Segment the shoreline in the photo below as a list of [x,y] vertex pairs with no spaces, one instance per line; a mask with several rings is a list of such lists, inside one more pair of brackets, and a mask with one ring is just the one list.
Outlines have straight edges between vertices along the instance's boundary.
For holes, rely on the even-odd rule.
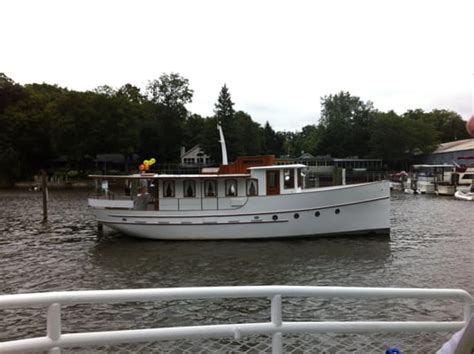
[[[48,189],[83,189],[92,187],[90,181],[84,180],[77,180],[79,181],[67,182],[48,182],[47,185]],[[41,190],[41,184],[37,182],[33,181],[23,181],[21,182],[15,182],[14,185],[1,187],[1,189],[11,189],[36,190]]]

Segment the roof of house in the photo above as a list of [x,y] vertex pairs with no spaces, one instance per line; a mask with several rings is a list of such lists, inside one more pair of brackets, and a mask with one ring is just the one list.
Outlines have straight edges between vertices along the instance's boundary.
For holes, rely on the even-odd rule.
[[314,159],[314,156],[312,154],[308,153],[303,153],[302,155],[297,158],[300,159]]
[[459,151],[468,150],[474,149],[474,138],[470,138],[472,139],[466,139],[449,142],[443,143],[433,152],[433,154]]
[[203,154],[203,156],[204,156],[208,157],[201,148],[199,144],[198,144],[181,154],[181,158],[185,158],[185,157],[190,155],[192,152],[197,151]]

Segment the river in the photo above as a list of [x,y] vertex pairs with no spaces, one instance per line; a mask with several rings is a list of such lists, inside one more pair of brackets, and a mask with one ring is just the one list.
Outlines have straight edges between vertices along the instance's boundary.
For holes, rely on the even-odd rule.
[[[0,294],[9,294],[44,291],[165,287],[281,284],[292,285],[462,288],[474,295],[474,204],[449,198],[395,194],[391,198],[391,237],[347,237],[260,241],[208,241],[176,242],[137,240],[109,231],[99,238],[96,224],[86,205],[87,193],[82,191],[50,191],[49,223],[41,224],[41,195],[34,192],[8,190],[0,192]],[[195,324],[268,320],[268,303],[264,300],[220,300],[209,302],[200,301],[188,302],[178,301],[156,304],[74,306],[64,311],[63,331],[123,329]],[[373,301],[369,303],[352,300],[327,301],[307,299],[287,302],[284,320],[335,320],[386,319],[452,320],[460,318],[461,308],[450,303],[421,303],[417,301],[404,301],[400,309],[392,310],[392,301]],[[45,335],[45,313],[34,309],[0,311],[0,341]],[[364,352],[390,344],[387,340],[371,347],[368,341],[382,336],[367,336],[362,340],[340,335],[326,335],[334,351],[338,343],[345,342],[345,351]],[[425,337],[426,347],[416,349],[412,343],[411,351],[435,350],[449,334],[439,337],[433,334]],[[190,341],[186,347],[188,351],[222,351],[208,342],[193,345]],[[265,351],[265,347],[252,347],[251,343],[246,347],[233,347],[235,351],[252,350]],[[318,349],[317,340],[311,337],[300,342]],[[126,351],[151,350],[149,346],[121,348]],[[172,347],[173,343],[161,350],[184,351],[183,347]],[[398,336],[389,337],[406,347],[404,352],[411,352]],[[94,351],[113,351],[113,347],[95,347]],[[308,350],[293,344],[286,351]],[[238,345],[233,342],[224,345]]]

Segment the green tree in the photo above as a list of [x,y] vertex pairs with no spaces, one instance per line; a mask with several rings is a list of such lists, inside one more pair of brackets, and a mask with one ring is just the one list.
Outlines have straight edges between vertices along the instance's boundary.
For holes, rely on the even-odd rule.
[[377,112],[371,126],[370,150],[373,157],[382,158],[393,164],[400,166],[402,161],[407,161],[417,154],[433,152],[437,145],[437,133],[431,122],[422,119],[422,110],[408,111],[401,117],[392,111],[386,113],[382,112]]
[[0,185],[8,184],[20,176],[21,170],[20,153],[17,146],[15,136],[18,130],[17,120],[12,116],[11,112],[5,113],[10,108],[27,97],[27,93],[21,85],[17,84],[11,79],[4,74],[0,72]]
[[145,99],[145,97],[141,92],[139,88],[135,86],[128,83],[118,89],[115,95],[118,97],[122,97],[134,103],[143,103]]
[[238,156],[242,154],[241,146],[239,146],[239,135],[238,128],[235,117],[234,103],[232,101],[230,93],[226,85],[224,84],[220,91],[214,110],[214,115],[212,118],[208,119],[205,126],[204,139],[201,143],[201,146],[206,153],[215,161],[221,161],[221,150],[219,140],[219,135],[217,129],[217,123],[221,123],[225,138],[229,161],[233,161]]
[[236,154],[240,156],[247,156],[258,155],[262,154],[263,150],[263,140],[262,129],[259,123],[253,121],[250,115],[242,111],[237,111],[234,116],[236,129],[237,133],[237,138],[236,142],[238,147]]
[[263,154],[271,154],[279,156],[285,154],[284,144],[285,142],[285,138],[282,133],[275,132],[267,120],[263,129],[262,134],[263,134],[262,151]]
[[170,109],[185,114],[186,110],[184,106],[192,101],[193,91],[189,86],[189,80],[176,73],[162,74],[159,79],[150,81],[147,86],[147,91],[150,101],[157,104],[161,104]]
[[353,96],[348,92],[340,92],[339,94],[324,96],[321,100],[322,109],[319,127],[321,134],[321,139],[318,148],[319,152],[323,154],[330,154],[336,157],[358,156],[363,157],[368,154],[369,148],[368,142],[370,135],[369,127],[373,118],[374,109],[373,105],[370,101],[364,102],[359,97]]
[[197,114],[192,114],[186,119],[184,127],[185,127],[184,132],[184,145],[187,149],[191,148],[197,144],[200,144],[204,139],[206,119]]
[[[147,87],[147,94],[153,106],[148,108],[147,111],[155,116],[149,119],[143,127],[147,130],[140,133],[143,140],[146,136],[153,140],[147,143],[147,147],[140,150],[154,156],[159,155],[159,161],[166,162],[175,162],[179,160],[179,154],[180,146],[183,145],[185,136],[184,132],[187,115],[186,104],[192,101],[193,90],[189,89],[189,81],[176,73],[162,74],[159,79],[150,81]],[[148,150],[153,147],[153,151]]]
[[427,114],[429,120],[433,125],[437,132],[438,136],[440,142],[446,142],[458,140],[463,139],[468,139],[469,137],[465,128],[465,122],[460,115],[455,112],[447,110],[441,109],[435,109],[428,113]]

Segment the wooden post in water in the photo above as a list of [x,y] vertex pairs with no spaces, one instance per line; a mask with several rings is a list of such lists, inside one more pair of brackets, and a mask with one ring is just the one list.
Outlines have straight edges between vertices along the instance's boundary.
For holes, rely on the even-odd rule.
[[98,236],[102,236],[103,234],[103,224],[99,222],[98,222],[97,226]]
[[43,222],[47,222],[48,220],[48,210],[47,206],[48,200],[47,179],[46,170],[41,170],[41,185],[42,191],[43,211]]

